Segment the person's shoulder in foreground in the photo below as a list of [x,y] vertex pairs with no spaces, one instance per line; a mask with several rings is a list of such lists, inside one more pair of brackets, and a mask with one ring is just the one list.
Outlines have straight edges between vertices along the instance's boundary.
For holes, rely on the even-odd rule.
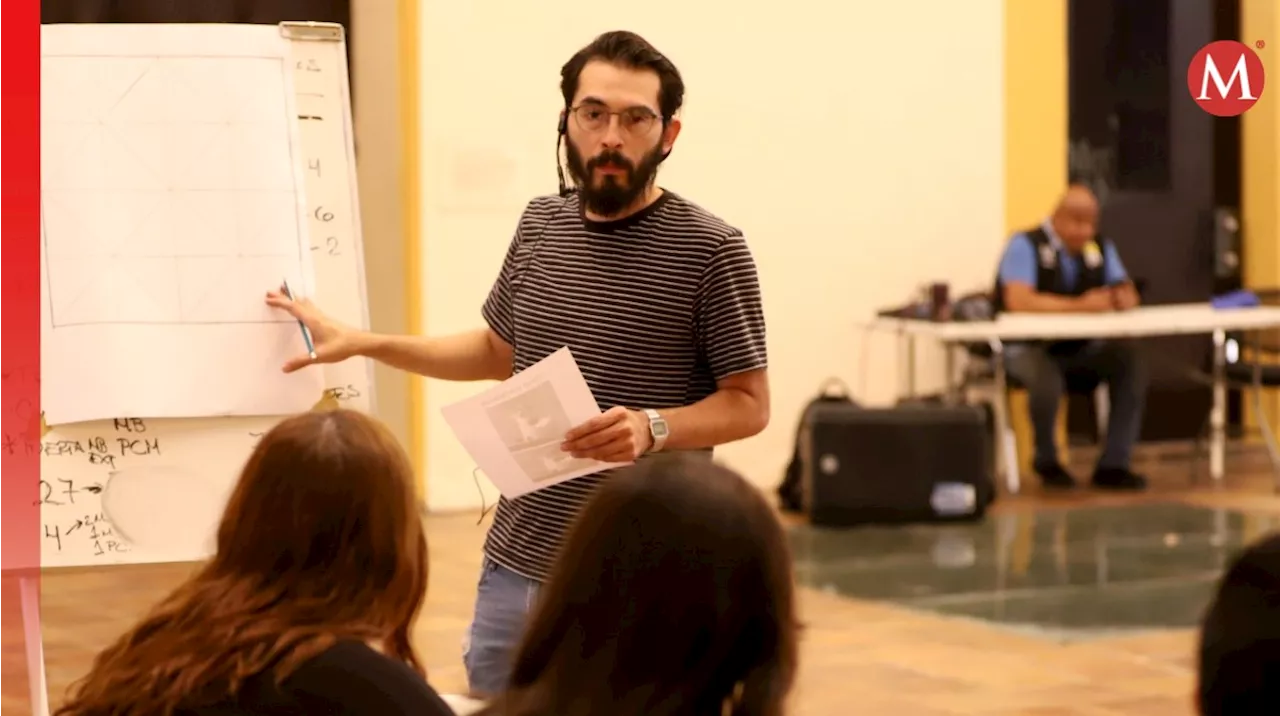
[[378,652],[367,644],[344,640],[303,665],[283,687],[301,703],[329,709],[314,713],[404,714],[422,716],[449,715],[453,712],[430,685],[408,665]]

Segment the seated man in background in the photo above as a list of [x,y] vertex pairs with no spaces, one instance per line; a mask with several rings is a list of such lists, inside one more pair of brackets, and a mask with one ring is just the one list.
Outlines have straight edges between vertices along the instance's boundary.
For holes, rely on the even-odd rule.
[[[1034,468],[1046,487],[1073,487],[1076,481],[1059,461],[1054,438],[1055,425],[1068,374],[1085,374],[1109,385],[1110,407],[1106,444],[1091,480],[1096,487],[1119,489],[1143,489],[1147,481],[1129,470],[1132,447],[1139,437],[1146,393],[1146,375],[1135,345],[1125,340],[1072,340],[1068,341],[1035,341],[1007,345],[1005,355],[1007,374],[1026,388],[1035,438]],[[1040,226],[1013,235],[1000,262],[993,299],[996,312],[1073,313],[1124,310],[1138,306],[1139,298],[1113,243],[1097,235],[1099,204],[1089,188],[1072,184],[1049,219]]]

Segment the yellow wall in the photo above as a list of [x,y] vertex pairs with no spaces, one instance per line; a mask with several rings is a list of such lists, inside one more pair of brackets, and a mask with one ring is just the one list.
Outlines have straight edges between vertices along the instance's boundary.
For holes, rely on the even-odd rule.
[[[757,258],[767,306],[774,412],[766,433],[718,452],[760,485],[776,485],[791,454],[796,419],[827,377],[842,377],[864,403],[885,404],[898,397],[899,364],[891,337],[872,339],[857,329],[876,309],[910,300],[923,282],[946,279],[957,292],[989,287],[1006,230],[1002,4],[1001,0],[840,3],[800,0],[784,13],[745,11],[740,4],[656,0],[643,11],[582,0],[561,0],[553,14],[536,2],[420,0],[422,301],[420,329],[435,335],[480,326],[479,308],[496,275],[520,211],[532,196],[556,191],[554,151],[560,65],[599,32],[625,27],[643,34],[672,58],[687,79],[687,100],[680,142],[659,181],[742,228]],[[428,504],[434,509],[475,508],[480,503],[471,463],[440,416],[441,407],[484,386],[426,381],[424,401]],[[922,388],[941,384],[939,355],[922,349]]]
[[[416,24],[410,24],[411,32],[403,34],[399,11],[416,7],[418,0],[352,2],[351,42],[352,56],[353,109],[362,228],[364,238],[370,322],[374,331],[404,333],[411,329],[410,312],[420,300],[406,273],[406,265],[416,268],[416,262],[406,262],[406,251],[416,247],[417,222],[404,214],[417,206],[402,194],[406,176],[412,176],[416,161],[409,150],[417,136],[416,121],[402,117],[402,109],[415,109],[416,63],[402,61],[401,52],[407,49],[411,56],[416,47]],[[408,379],[402,372],[375,365],[376,405],[379,418],[387,423],[406,447],[420,431],[410,423],[411,393]]]
[[1045,217],[1065,188],[1068,171],[1067,11],[1066,0],[1006,0],[1004,18],[1005,202],[1005,227],[1009,232],[1037,223]]
[[[420,114],[420,50],[419,46],[420,0],[397,0],[398,56],[402,149],[400,165],[402,180],[401,191],[398,196],[402,205],[404,248],[401,272],[404,277],[404,299],[407,304],[405,319],[408,332],[420,331],[425,333],[422,321],[421,268],[425,253],[420,216],[421,189],[420,184],[419,120]],[[426,497],[427,480],[423,414],[422,378],[414,374],[405,374],[400,385],[408,402],[406,420],[410,436],[408,448],[418,474],[420,495]]]
[[[1280,42],[1280,3],[1275,0],[1242,0],[1242,28],[1240,40],[1250,44],[1262,39],[1268,46],[1258,51],[1270,80],[1258,102],[1242,118],[1243,248],[1246,286],[1259,288],[1280,287],[1280,82],[1271,78],[1280,77],[1280,57],[1274,50]],[[1280,402],[1275,391],[1268,391],[1266,408],[1274,426],[1280,427]]]

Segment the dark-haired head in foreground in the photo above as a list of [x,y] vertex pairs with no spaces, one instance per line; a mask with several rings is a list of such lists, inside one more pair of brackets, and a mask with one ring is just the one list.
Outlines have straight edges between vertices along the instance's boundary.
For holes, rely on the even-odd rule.
[[1280,713],[1280,534],[1274,534],[1250,546],[1233,561],[1220,584],[1214,600],[1207,611],[1202,627],[1198,658],[1199,665],[1197,705],[1202,716],[1273,716]]
[[487,713],[508,716],[610,716],[719,715],[728,703],[732,714],[770,716],[781,713],[796,671],[798,626],[794,610],[793,579],[789,551],[782,526],[761,494],[733,471],[712,462],[705,454],[672,455],[650,459],[606,482],[591,499],[572,530],[557,567],[543,592],[515,660],[509,690],[494,701]]

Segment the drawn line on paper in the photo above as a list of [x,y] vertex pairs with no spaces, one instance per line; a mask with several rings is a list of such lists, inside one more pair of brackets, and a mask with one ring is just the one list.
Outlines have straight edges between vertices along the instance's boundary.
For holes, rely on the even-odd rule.
[[[65,291],[64,259],[51,249],[61,246],[60,235],[51,236],[48,220],[49,207],[41,200],[41,235],[47,259],[45,269],[51,323],[54,328],[90,325],[173,325],[284,324],[288,320],[263,317],[260,304],[231,301],[215,301],[211,310],[252,313],[248,315],[202,317],[185,312],[182,287],[190,282],[179,277],[178,262],[183,262],[189,277],[204,276],[214,269],[208,262],[201,267],[201,260],[224,262],[223,271],[234,279],[259,274],[279,275],[284,267],[286,273],[301,272],[304,262],[304,247],[301,239],[302,223],[295,211],[288,216],[294,232],[294,241],[287,254],[258,254],[236,253],[239,243],[231,251],[214,254],[156,256],[150,253],[135,256],[77,257],[83,259],[115,258],[110,268],[94,265],[80,268],[88,276],[79,294],[68,303],[60,300]],[[48,54],[45,58],[96,60],[111,59],[149,59],[120,95],[91,122],[49,122],[54,125],[96,124],[99,128],[98,140],[110,138],[118,145],[117,151],[123,151],[161,185],[167,184],[140,150],[117,129],[107,124],[105,118],[120,108],[145,79],[166,61],[250,59],[271,61],[282,80],[286,71],[282,57],[259,56],[232,58],[203,55],[179,55],[159,57],[152,55],[126,55]],[[119,245],[135,244],[142,229],[166,203],[161,200],[135,217],[135,226],[120,234]],[[150,296],[161,287],[168,287],[166,297],[145,299],[134,306],[121,305],[127,298],[110,289],[120,287],[126,273],[140,296]],[[290,189],[282,193],[293,201],[288,205],[295,206],[299,194],[298,177],[292,166],[296,159],[292,142],[287,142],[290,169],[288,173]],[[137,273],[144,267],[120,265],[130,260],[154,262],[155,258],[174,262],[169,266],[159,266],[161,270],[169,273],[149,276]],[[266,198],[273,190],[248,190],[237,186],[224,189],[192,188],[191,193],[225,192],[228,196],[249,193]],[[82,316],[68,320],[67,313],[79,304],[99,312],[105,309],[118,315]],[[208,123],[191,122],[142,123],[150,130],[165,126],[188,126]],[[237,239],[254,231],[262,231],[264,226],[248,227],[237,224]],[[262,206],[264,212],[259,218],[267,223],[273,219],[270,208],[282,208],[285,204],[274,207]],[[270,266],[255,266],[268,258],[277,258],[288,263],[283,267],[278,260]],[[96,285],[102,289],[92,302],[82,303]],[[237,286],[229,286],[231,290],[218,295],[225,297],[241,294]],[[240,102],[232,110],[238,113],[250,99],[239,95]],[[249,127],[253,122],[224,122],[224,126]],[[73,210],[65,213],[67,220],[84,219]],[[288,105],[288,83],[281,80],[280,85]],[[217,294],[218,286],[211,284],[205,290]],[[164,136],[163,130],[143,136]],[[144,197],[158,192],[133,192]],[[161,316],[146,316],[158,309]],[[95,112],[83,112],[78,116],[92,116]],[[162,146],[157,156],[167,156]],[[103,189],[113,195],[118,196],[120,192]],[[247,259],[254,262],[247,267],[243,262]],[[275,219],[282,219],[284,214],[274,214]],[[197,301],[192,308],[200,308],[201,301]],[[166,208],[175,209],[177,205],[171,204]],[[83,138],[87,143],[92,135]],[[211,143],[220,137],[210,138]],[[203,156],[193,152],[191,156]]]
[[486,415],[500,439],[530,481],[539,482],[550,480],[572,472],[590,467],[595,463],[591,460],[576,458],[560,449],[564,436],[573,426],[563,402],[551,381],[541,381],[521,391],[503,396],[485,406]]
[[[114,111],[119,105],[134,89],[141,81],[149,75],[156,62],[156,58],[149,58],[151,60],[132,82],[123,91],[103,114],[104,116]],[[101,116],[97,119],[101,122]]]

